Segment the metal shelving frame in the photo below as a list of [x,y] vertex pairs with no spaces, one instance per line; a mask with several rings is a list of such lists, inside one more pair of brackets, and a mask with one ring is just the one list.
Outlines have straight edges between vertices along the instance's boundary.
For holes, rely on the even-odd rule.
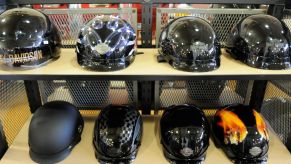
[[[142,44],[142,48],[150,48],[155,46],[152,43],[152,9],[154,4],[171,3],[180,3],[203,4],[213,4],[211,3],[220,4],[264,4],[269,5],[268,14],[272,15],[282,20],[285,3],[289,0],[214,0],[5,0],[1,0],[0,5],[5,6],[8,8],[19,6],[37,4],[59,4],[63,3],[68,4],[92,3],[96,4],[113,3],[135,3],[142,4],[142,24],[141,28]],[[89,80],[91,79],[102,80],[140,80],[139,86],[142,99],[141,98],[142,109],[145,114],[150,114],[150,109],[153,108],[154,100],[153,96],[155,91],[155,80],[172,80],[177,79],[182,80],[189,80],[194,78],[189,77],[161,76],[144,76],[140,75],[134,76],[112,76],[108,75],[95,77],[93,76],[64,76],[60,77],[52,76],[3,76],[0,75],[0,79],[13,79],[11,80],[20,79],[25,80],[25,84],[30,105],[32,112],[41,105],[39,90],[37,80],[50,79],[61,79],[65,80],[70,79]],[[254,80],[250,102],[250,105],[259,110],[263,100],[264,94],[266,88],[267,80],[274,80],[291,79],[291,74],[286,76],[272,75],[250,76],[195,76],[195,80],[203,79],[214,80],[229,79],[227,80],[241,79]]]
[[[270,5],[268,13],[282,19],[285,2],[287,3],[288,0],[243,0],[245,1],[237,0],[4,0],[2,3],[8,6],[22,5],[41,4],[59,4],[63,3],[66,4],[71,3],[69,4],[92,3],[97,3],[101,4],[108,3],[135,3],[142,4],[142,47],[146,48],[153,47],[152,42],[152,35],[151,31],[152,25],[152,8],[153,4],[172,3],[180,3],[203,4],[211,4],[213,3],[218,4],[222,3],[227,4],[263,4]],[[1,1],[0,4],[1,5]]]

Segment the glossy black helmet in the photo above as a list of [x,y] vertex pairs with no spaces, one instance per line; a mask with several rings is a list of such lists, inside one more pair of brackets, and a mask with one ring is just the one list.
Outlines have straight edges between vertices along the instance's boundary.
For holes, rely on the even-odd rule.
[[6,138],[2,124],[2,122],[0,119],[0,159],[2,158],[8,148],[8,144]]
[[117,17],[111,16],[97,16],[86,24],[81,30],[77,42],[76,51],[77,55],[78,63],[82,66],[89,69],[99,71],[110,71],[119,70],[125,68],[131,64],[134,60],[135,54],[136,36],[135,32],[133,28],[129,23],[122,19]]
[[137,154],[138,149],[141,143],[142,131],[143,127],[141,117],[139,113],[135,108],[128,106],[109,105],[102,110],[97,119],[95,123],[94,132],[94,138],[93,143],[94,145],[96,158],[101,162],[117,163],[121,162],[125,163],[129,163],[134,160]]
[[46,15],[36,10],[28,8],[14,8],[16,9],[11,9],[4,12],[0,15],[0,55],[1,61],[7,65],[15,67],[36,67],[46,63],[51,59],[55,59],[59,57],[60,53],[61,41],[59,34],[56,28]]
[[30,153],[31,159],[39,163],[46,163],[50,161],[49,163],[55,163],[64,159],[70,152],[73,148],[81,139],[81,134],[83,129],[84,123],[82,117],[79,112],[74,105],[67,102],[61,101],[53,101],[45,104],[38,109],[37,109],[32,118],[29,127],[29,141]]
[[265,123],[263,119],[260,114],[250,107],[239,104],[226,107],[218,110],[215,115],[212,126],[213,136],[216,145],[222,148],[227,156],[236,163],[266,163],[267,159],[267,154],[269,146],[269,140],[267,128]]
[[237,24],[233,28],[230,33],[227,39],[226,46],[227,50],[231,55],[234,58],[243,62],[252,67],[263,69],[273,69],[271,70],[287,69],[291,67],[291,41],[290,32],[287,26],[283,22],[272,16],[268,15],[259,14],[247,17],[243,19]]
[[206,155],[206,151],[209,145],[210,130],[209,125],[207,119],[202,110],[192,105],[176,105],[171,106],[165,110],[160,121],[160,125],[161,143],[162,143],[165,157],[171,162],[178,163],[188,163],[203,163]]
[[201,18],[188,16],[189,17],[181,17],[176,19],[169,23],[161,33],[159,43],[160,47],[159,52],[173,67],[180,70],[193,72],[198,71],[202,72],[209,71],[216,69],[220,66],[220,53],[221,55],[220,45],[219,41],[213,29],[209,23],[205,20]]

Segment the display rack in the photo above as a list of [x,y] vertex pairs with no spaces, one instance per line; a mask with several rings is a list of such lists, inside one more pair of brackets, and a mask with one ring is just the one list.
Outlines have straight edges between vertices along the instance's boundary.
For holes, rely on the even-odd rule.
[[[129,80],[127,81],[139,80],[140,99],[140,108],[144,114],[149,114],[156,98],[152,98],[155,92],[157,98],[157,93],[155,85],[157,80],[253,80],[250,96],[250,105],[259,110],[263,100],[267,82],[267,80],[291,80],[291,70],[271,71],[273,70],[263,70],[252,68],[230,58],[224,50],[221,59],[221,67],[214,71],[202,73],[193,73],[174,70],[168,63],[157,63],[157,49],[152,49],[152,9],[154,4],[169,3],[185,3],[208,4],[212,3],[241,4],[265,4],[270,5],[268,13],[280,19],[283,17],[284,3],[289,0],[188,0],[87,0],[5,0],[0,2],[0,5],[4,5],[8,8],[15,5],[19,6],[36,4],[85,3],[142,3],[142,24],[141,28],[142,40],[142,47],[149,49],[137,49],[144,54],[137,55],[134,63],[124,70],[112,72],[93,72],[80,67],[77,62],[75,53],[73,49],[63,49],[59,59],[44,66],[33,70],[14,70],[5,66],[1,66],[0,71],[0,80],[24,80],[29,103],[32,112],[42,105],[42,101],[39,91],[38,80]],[[157,130],[158,116],[144,116],[144,133],[142,145],[135,163],[149,163],[148,159],[160,163],[167,163],[162,154],[161,147],[159,143]],[[92,133],[95,115],[94,117],[84,117],[85,121],[85,127],[82,141],[73,151],[70,157],[65,160],[64,163],[96,163],[92,146]],[[32,163],[28,155],[27,134],[30,118],[22,129],[1,162],[14,164],[23,162]],[[269,163],[290,163],[290,154],[272,131]],[[231,163],[220,150],[215,148],[212,141],[205,163],[213,163],[218,161],[221,163]]]

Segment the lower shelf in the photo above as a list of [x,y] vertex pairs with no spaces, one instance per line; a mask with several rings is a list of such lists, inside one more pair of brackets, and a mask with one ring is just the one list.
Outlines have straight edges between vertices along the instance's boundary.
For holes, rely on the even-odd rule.
[[[144,127],[143,140],[136,159],[133,163],[140,164],[147,164],[150,162],[157,164],[168,164],[162,153],[162,148],[159,141],[159,135],[158,131],[159,129],[158,125],[160,116],[143,116]],[[68,157],[60,163],[77,164],[83,163],[88,164],[96,164],[97,162],[94,153],[92,142],[92,137],[95,120],[96,116],[92,117],[85,116],[84,118],[85,124],[81,142],[76,146]],[[28,129],[30,118],[23,127],[16,138],[11,146],[2,159],[1,163],[13,164],[34,163],[29,157],[28,136]],[[291,159],[291,155],[275,134],[270,129],[270,141],[269,158],[268,163],[273,164],[286,164],[290,163]],[[229,163],[230,164],[233,163],[227,159],[221,149],[217,149],[212,141],[210,141],[210,145],[207,151],[206,159],[205,164],[221,163],[225,164]]]

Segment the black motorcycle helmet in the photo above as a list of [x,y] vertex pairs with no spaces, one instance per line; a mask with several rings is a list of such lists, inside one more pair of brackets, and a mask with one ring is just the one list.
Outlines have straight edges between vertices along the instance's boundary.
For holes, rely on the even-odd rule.
[[92,70],[101,71],[110,71],[119,70],[127,67],[134,61],[135,55],[136,40],[136,36],[135,32],[133,28],[129,23],[122,19],[117,17],[111,16],[97,16],[86,24],[81,30],[77,42],[76,50],[78,62],[81,66]]
[[121,162],[125,163],[129,163],[134,160],[137,154],[138,149],[141,143],[142,131],[143,130],[142,121],[141,117],[138,111],[132,107],[128,106],[113,105],[109,105],[102,110],[97,119],[95,123],[94,131],[94,135],[93,146],[94,144],[96,158],[101,162],[117,163]]
[[168,160],[173,163],[203,163],[206,155],[206,151],[209,145],[210,130],[209,125],[207,119],[202,110],[195,106],[191,105],[175,105],[171,106],[165,110],[160,121],[160,126],[161,142],[163,146],[164,154],[167,159]]
[[217,69],[220,65],[220,53],[221,55],[220,45],[219,41],[213,29],[209,23],[205,20],[201,18],[188,16],[178,18],[169,23],[161,33],[159,41],[160,49],[159,47],[159,52],[174,68],[185,71],[194,72],[202,72],[209,71]]
[[57,59],[60,55],[61,40],[58,32],[56,28],[46,15],[36,10],[28,8],[15,8],[3,12],[0,16],[0,57],[1,61],[7,65],[14,67],[34,67],[39,66],[46,63],[52,59]]
[[274,70],[287,69],[291,67],[291,53],[290,49],[291,39],[290,32],[288,28],[285,23],[272,16],[268,15],[259,14],[247,17],[241,20],[238,24],[234,26],[229,35],[225,46],[232,57],[243,62],[252,67],[263,69],[270,69]]
[[47,163],[49,160],[49,163],[55,163],[60,161],[64,159],[70,152],[73,148],[81,139],[81,134],[83,129],[84,123],[82,117],[79,112],[74,105],[67,102],[61,101],[53,101],[45,104],[38,109],[37,109],[32,118],[29,127],[29,139],[30,155],[31,159],[38,163]]
[[212,127],[213,135],[214,140],[217,146],[222,148],[228,157],[236,163],[242,164],[253,163],[266,163],[267,159],[267,154],[269,146],[269,140],[267,128],[265,123],[263,119],[260,114],[250,107],[239,104],[226,107],[218,110],[214,116]]
[[4,131],[2,124],[2,122],[0,119],[0,159],[1,159],[7,150],[8,149],[8,145]]

